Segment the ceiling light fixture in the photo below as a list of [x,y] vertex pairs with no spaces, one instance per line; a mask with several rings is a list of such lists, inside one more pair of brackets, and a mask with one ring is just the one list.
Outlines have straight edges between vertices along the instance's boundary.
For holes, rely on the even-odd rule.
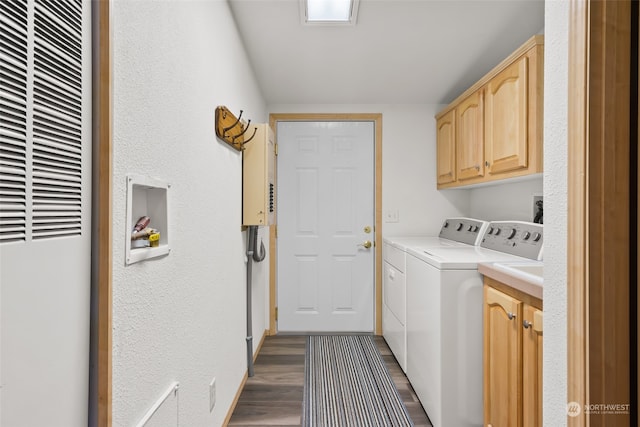
[[312,25],[354,25],[356,21],[359,0],[300,0],[300,4],[301,16],[303,24]]

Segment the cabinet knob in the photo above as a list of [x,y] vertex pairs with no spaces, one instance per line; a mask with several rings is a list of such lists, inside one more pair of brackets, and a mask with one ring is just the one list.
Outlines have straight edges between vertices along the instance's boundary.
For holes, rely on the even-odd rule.
[[509,320],[513,320],[516,316],[516,314],[511,312],[508,312],[507,315],[509,319]]
[[526,329],[530,328],[532,325],[532,323],[527,320],[524,320],[523,323],[523,327]]
[[490,163],[487,161],[485,161],[485,166],[488,167],[490,166]]

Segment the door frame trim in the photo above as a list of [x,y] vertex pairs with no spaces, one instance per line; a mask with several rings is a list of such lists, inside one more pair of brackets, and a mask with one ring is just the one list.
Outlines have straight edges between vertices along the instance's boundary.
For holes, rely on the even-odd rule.
[[[570,7],[569,32],[568,147],[567,320],[567,400],[582,404],[630,403],[629,304],[629,163],[629,102],[630,34],[629,29],[630,1],[606,2],[591,0],[572,0]],[[586,415],[582,411],[579,416],[566,418],[568,426],[584,426],[623,422],[624,418],[615,419],[610,415]]]
[[93,23],[97,27],[92,29],[93,44],[95,48],[93,71],[94,86],[93,95],[93,131],[94,135],[93,148],[94,161],[92,174],[94,180],[93,209],[92,242],[93,250],[98,251],[92,255],[92,267],[96,270],[91,274],[96,283],[92,284],[92,291],[97,290],[97,295],[92,295],[92,299],[98,313],[92,313],[92,318],[97,319],[96,333],[92,338],[96,340],[97,355],[92,356],[97,363],[94,391],[92,407],[95,403],[97,423],[98,427],[111,427],[112,423],[112,242],[113,221],[112,217],[112,183],[113,169],[112,118],[112,48],[111,23],[111,0],[100,0],[92,3]]
[[[277,145],[277,122],[282,121],[307,121],[311,122],[326,121],[368,121],[374,123],[375,141],[375,205],[374,209],[375,221],[375,235],[374,244],[376,248],[375,257],[375,304],[374,311],[375,318],[374,333],[379,336],[382,332],[382,113],[271,113],[269,117],[269,123],[274,133]],[[269,236],[270,271],[269,282],[269,335],[275,335],[277,331],[276,309],[277,305],[276,291],[277,287],[277,235],[277,206],[276,209],[276,227],[270,227]],[[277,160],[276,162],[275,178],[277,186]]]

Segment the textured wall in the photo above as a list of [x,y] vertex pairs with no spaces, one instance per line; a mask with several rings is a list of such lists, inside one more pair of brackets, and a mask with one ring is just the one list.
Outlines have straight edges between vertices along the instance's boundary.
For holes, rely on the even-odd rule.
[[544,112],[545,170],[544,174],[545,220],[544,323],[544,359],[543,372],[544,426],[566,426],[567,382],[567,350],[566,346],[567,308],[566,272],[567,176],[566,170],[567,160],[568,23],[569,2],[554,0],[545,2],[545,89]]
[[382,204],[383,214],[389,211],[398,211],[399,222],[382,222],[383,236],[401,235],[438,234],[443,218],[467,214],[469,207],[469,198],[466,190],[437,191],[435,169],[436,162],[435,133],[435,113],[444,106],[436,105],[321,105],[268,105],[269,113],[382,113],[382,154],[383,158],[382,173]]
[[[114,135],[113,228],[113,426],[134,426],[172,381],[179,381],[179,425],[192,426],[221,425],[245,372],[245,233],[241,233],[241,155],[217,140],[214,131],[214,112],[217,105],[227,105],[232,111],[245,110],[245,116],[259,123],[266,120],[264,104],[237,32],[226,1],[115,1],[113,7],[113,131]],[[128,266],[124,265],[126,194],[125,178],[127,173],[138,173],[168,181],[171,185],[169,200],[171,252],[168,256]],[[261,265],[254,272],[254,334],[259,341],[265,328],[265,279],[269,269]],[[217,379],[217,405],[212,415],[209,411],[209,383],[215,375]]]

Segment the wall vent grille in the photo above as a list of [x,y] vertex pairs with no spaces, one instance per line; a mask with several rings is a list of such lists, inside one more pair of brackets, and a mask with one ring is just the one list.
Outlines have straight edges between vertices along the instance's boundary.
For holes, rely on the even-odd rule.
[[[36,0],[30,9],[26,1],[3,1],[1,8],[2,26],[8,28],[7,37],[2,39],[0,60],[2,71],[1,138],[2,159],[0,163],[0,243],[23,240],[48,238],[82,234],[82,198],[83,194],[82,145],[83,100],[82,91],[82,2],[75,1]],[[33,21],[32,29],[26,24]]]
[[0,39],[0,242],[24,241],[26,237],[27,195],[26,189],[27,169],[27,83],[28,66],[27,25],[28,10],[26,1],[1,1],[0,6],[0,20],[3,30],[3,35]]

